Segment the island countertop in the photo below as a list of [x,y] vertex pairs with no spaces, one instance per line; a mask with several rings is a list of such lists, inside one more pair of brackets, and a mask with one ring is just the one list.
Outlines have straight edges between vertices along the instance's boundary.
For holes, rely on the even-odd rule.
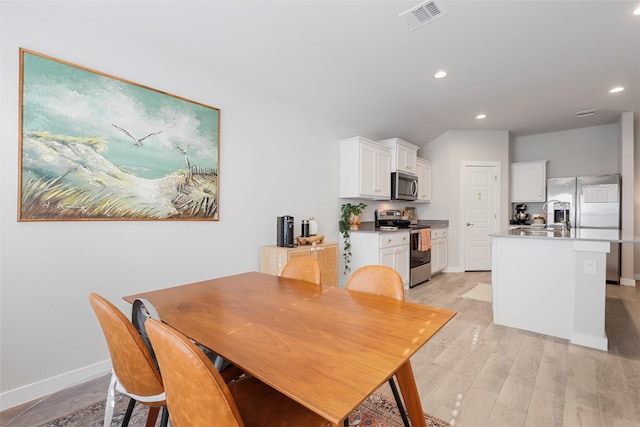
[[506,231],[489,234],[493,237],[526,238],[553,240],[572,240],[601,241],[617,243],[640,243],[640,236],[622,232],[616,229],[574,228],[568,231],[557,228],[553,229],[547,228],[525,227],[520,227]]

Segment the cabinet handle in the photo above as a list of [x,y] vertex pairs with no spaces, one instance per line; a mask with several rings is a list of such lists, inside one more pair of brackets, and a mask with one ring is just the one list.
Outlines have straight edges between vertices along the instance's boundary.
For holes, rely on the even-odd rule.
[[403,237],[402,240],[406,240],[406,237]]
[[392,240],[393,239],[389,238],[388,237],[387,242],[391,242]]

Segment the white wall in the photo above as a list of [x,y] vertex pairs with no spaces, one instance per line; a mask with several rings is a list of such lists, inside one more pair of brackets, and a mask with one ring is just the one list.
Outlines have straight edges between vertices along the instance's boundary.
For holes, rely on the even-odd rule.
[[560,177],[593,175],[616,174],[620,172],[618,163],[620,150],[618,124],[609,124],[557,132],[553,132],[513,138],[512,149],[512,162],[540,160],[548,160],[547,177]]
[[[621,229],[624,234],[629,235],[634,235],[634,205],[635,177],[634,148],[634,118],[632,112],[627,112],[622,114],[618,123],[619,135],[620,156],[619,161],[621,178],[623,185],[621,185]],[[621,250],[621,273],[620,284],[626,285],[635,286],[634,269],[634,259],[635,245],[629,244],[623,244]],[[635,216],[640,215],[640,212],[636,212]]]
[[[287,214],[295,216],[298,231],[301,219],[314,215],[328,241],[337,241],[337,140],[357,133],[323,117],[278,102],[276,97],[260,95],[181,60],[178,52],[153,52],[132,40],[119,38],[117,22],[108,23],[112,30],[108,34],[92,29],[100,2],[86,2],[77,14],[58,16],[55,2],[33,3],[2,3],[0,26],[1,96],[0,105],[0,237],[1,409],[7,408],[102,373],[108,368],[108,351],[87,298],[90,292],[98,292],[117,304],[125,312],[131,309],[120,298],[133,293],[252,270],[259,270],[259,246],[276,244],[276,216]],[[17,222],[19,46],[222,109],[220,163],[221,183],[220,216],[219,222]]]
[[[640,235],[640,118],[636,115],[634,119],[634,183],[635,181],[634,190],[634,235]],[[636,244],[634,252],[634,279],[639,282],[640,279],[640,247]]]
[[509,141],[509,135],[507,131],[449,131],[421,149],[421,156],[433,161],[433,198],[430,205],[419,205],[417,211],[419,218],[424,219],[449,219],[448,245],[449,251],[448,266],[446,271],[464,271],[463,247],[460,242],[464,229],[460,221],[460,194],[463,184],[459,181],[462,162],[496,162],[500,164],[501,182],[500,192],[498,198],[501,209],[500,214],[503,220],[508,217]]

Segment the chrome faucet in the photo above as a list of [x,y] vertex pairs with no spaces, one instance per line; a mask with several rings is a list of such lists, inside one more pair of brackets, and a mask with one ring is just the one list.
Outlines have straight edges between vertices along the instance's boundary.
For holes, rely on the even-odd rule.
[[563,216],[564,217],[562,222],[563,226],[564,229],[569,230],[571,229],[571,224],[570,219],[568,214],[569,208],[569,204],[570,203],[562,201],[553,199],[552,200],[548,200],[543,206],[542,210],[546,215],[546,209],[548,205],[552,203],[554,204],[558,203],[562,205],[564,211]]

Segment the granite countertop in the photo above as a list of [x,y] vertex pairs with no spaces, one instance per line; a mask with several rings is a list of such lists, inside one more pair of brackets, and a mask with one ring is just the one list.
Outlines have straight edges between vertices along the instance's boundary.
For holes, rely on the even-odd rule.
[[414,229],[429,228],[446,228],[450,225],[448,220],[418,220],[418,225],[410,228],[398,228],[398,230],[381,230],[375,227],[375,223],[373,221],[361,222],[359,230],[355,230],[352,232],[370,232],[383,233],[394,232],[409,231]]
[[528,238],[555,240],[576,240],[599,241],[622,243],[640,243],[640,236],[635,236],[631,234],[622,233],[619,229],[600,229],[574,228],[568,231],[558,228],[554,229],[530,227],[521,227],[502,232],[490,234],[493,237]]

